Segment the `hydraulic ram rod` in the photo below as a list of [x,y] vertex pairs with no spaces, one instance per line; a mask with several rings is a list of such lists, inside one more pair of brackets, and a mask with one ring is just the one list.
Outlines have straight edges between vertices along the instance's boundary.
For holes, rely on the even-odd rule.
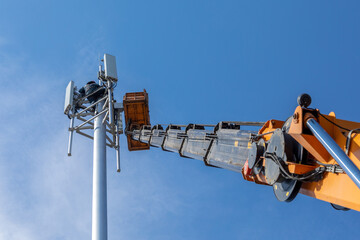
[[314,135],[320,142],[335,160],[343,169],[355,184],[360,188],[360,171],[357,167],[352,161],[339,146],[329,135],[320,125],[315,119],[311,118],[305,122],[309,128]]

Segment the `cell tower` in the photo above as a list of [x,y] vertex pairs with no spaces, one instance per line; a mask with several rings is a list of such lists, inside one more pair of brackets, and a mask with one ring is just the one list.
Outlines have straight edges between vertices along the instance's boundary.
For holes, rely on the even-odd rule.
[[[120,172],[120,154],[119,135],[123,133],[122,116],[123,108],[123,104],[116,102],[113,96],[113,91],[117,84],[118,79],[117,75],[116,60],[114,56],[108,54],[104,54],[103,65],[99,64],[98,83],[91,81],[78,90],[73,81],[70,81],[66,89],[64,112],[70,119],[69,135],[68,152],[68,156],[71,156],[73,138],[74,132],[93,140],[93,190],[92,213],[92,240],[107,240],[107,193],[106,160],[106,146],[116,149],[117,168],[117,172]],[[93,134],[86,131],[93,130]]]

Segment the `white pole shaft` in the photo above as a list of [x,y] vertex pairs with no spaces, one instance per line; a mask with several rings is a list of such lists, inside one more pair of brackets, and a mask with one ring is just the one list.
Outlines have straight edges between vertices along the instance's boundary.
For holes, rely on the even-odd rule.
[[117,172],[120,172],[121,171],[120,166],[120,146],[119,141],[118,126],[116,126],[116,151],[117,167]]
[[[102,123],[105,113],[104,113],[94,119],[94,137],[93,160],[93,191],[92,214],[92,240],[107,240],[107,194],[106,171],[106,126]],[[101,111],[105,101],[101,101],[101,102],[97,104],[97,109],[99,113]]]
[[108,88],[109,86],[108,92],[108,96],[109,112],[108,110],[109,114],[109,123],[112,127],[114,120],[113,108],[112,95],[112,90],[111,88],[112,84],[109,80],[108,83]]

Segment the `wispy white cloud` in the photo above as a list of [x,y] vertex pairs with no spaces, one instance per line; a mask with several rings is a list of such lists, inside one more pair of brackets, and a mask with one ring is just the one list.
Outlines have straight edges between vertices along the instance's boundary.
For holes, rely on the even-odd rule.
[[[22,60],[17,60],[18,65],[7,66],[3,64],[2,72],[8,81],[0,99],[3,104],[0,122],[2,129],[0,140],[0,191],[3,195],[0,199],[0,222],[1,228],[0,239],[81,239],[90,236],[90,219],[91,213],[84,208],[91,207],[91,201],[84,196],[91,196],[91,186],[88,182],[88,177],[83,176],[91,174],[91,166],[83,161],[70,161],[66,156],[66,119],[61,113],[63,93],[56,90],[59,84],[55,81],[51,81],[48,74],[35,72],[25,75],[21,72],[20,64],[28,64]],[[83,159],[84,155],[77,154],[74,158]],[[58,118],[63,117],[64,122]],[[83,145],[79,145],[80,150]]]
[[[0,224],[1,228],[0,239],[23,239],[27,240],[58,239],[89,239],[91,234],[92,148],[92,142],[79,136],[75,136],[73,156],[68,159],[66,152],[68,119],[62,114],[63,100],[64,96],[63,89],[68,81],[64,76],[54,76],[50,73],[37,71],[38,67],[33,65],[26,57],[14,57],[7,55],[3,55],[0,61],[0,71],[3,77],[3,88],[0,100],[2,107],[0,122],[1,129],[0,142]],[[137,225],[130,224],[141,220],[146,222],[161,221],[161,217],[169,213],[177,214],[182,204],[178,199],[177,193],[173,191],[159,178],[146,171],[142,172],[140,178],[137,171],[132,171],[128,168],[119,175],[115,173],[114,153],[111,149],[108,156],[109,168],[109,239],[116,239],[121,236],[125,238],[131,236],[137,239],[144,239],[142,233],[137,231]],[[97,60],[93,58],[96,47],[85,47],[78,55],[78,61],[86,60],[83,67],[86,76],[90,71],[96,73],[96,69],[89,69],[88,65],[98,65],[90,62],[90,55],[93,62]],[[24,67],[31,70],[22,71]],[[122,226],[121,230],[116,226]]]

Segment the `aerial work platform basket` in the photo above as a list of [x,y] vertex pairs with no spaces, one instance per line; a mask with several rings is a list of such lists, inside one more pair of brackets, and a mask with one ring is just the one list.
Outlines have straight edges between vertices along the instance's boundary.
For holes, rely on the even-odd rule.
[[[150,120],[148,102],[148,95],[145,89],[141,92],[126,93],[123,99],[124,110],[126,129],[127,132],[131,132],[135,130],[140,130],[143,125],[150,125]],[[144,143],[136,141],[131,138],[131,133],[127,137],[128,147],[129,151],[142,150],[146,150],[150,148],[148,143]]]

